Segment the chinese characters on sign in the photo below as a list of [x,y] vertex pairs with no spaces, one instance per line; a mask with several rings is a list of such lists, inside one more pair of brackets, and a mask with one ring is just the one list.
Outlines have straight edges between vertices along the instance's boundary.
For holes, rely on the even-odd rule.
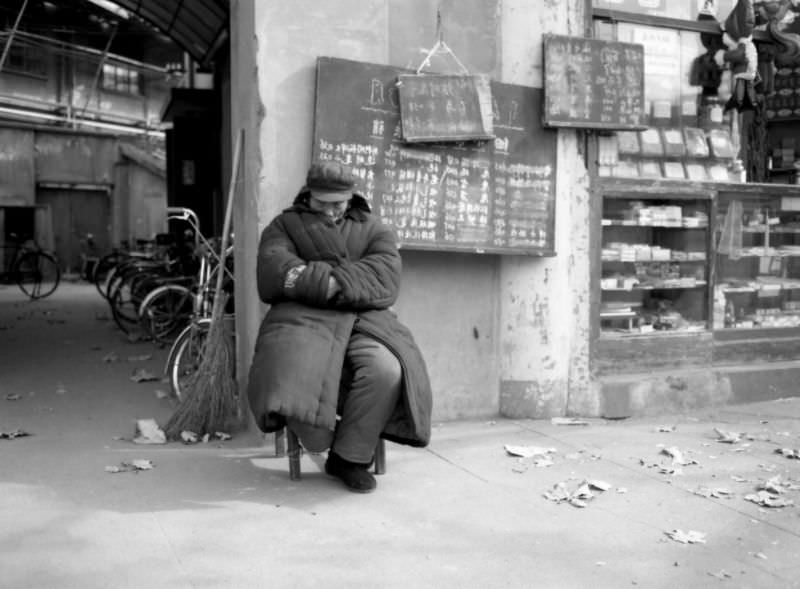
[[547,35],[544,39],[544,67],[545,105],[543,119],[545,125],[584,128],[619,129],[635,129],[645,126],[644,75],[644,51],[641,45],[565,36]]
[[[402,245],[424,249],[553,255],[555,202],[555,131],[543,129],[540,123],[540,91],[532,88],[492,83],[494,139],[480,142],[408,144],[401,139],[399,110],[394,82],[397,77],[398,68],[331,58],[319,58],[314,157],[340,160],[352,166],[360,179],[360,189],[382,220],[394,228]],[[347,94],[349,100],[336,103],[336,96],[341,96],[342,79],[352,84]]]

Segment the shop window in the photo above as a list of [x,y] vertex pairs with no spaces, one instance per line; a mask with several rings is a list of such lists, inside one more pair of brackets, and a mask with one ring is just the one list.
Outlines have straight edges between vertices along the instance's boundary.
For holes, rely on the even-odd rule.
[[733,110],[724,110],[730,95],[730,72],[722,70],[716,94],[704,93],[702,87],[692,83],[697,58],[707,52],[699,32],[630,23],[610,23],[596,20],[595,37],[644,45],[645,104],[647,129],[636,131],[622,131],[601,139],[599,176],[667,179],[720,182],[741,182],[745,178],[740,156],[739,121]]
[[12,43],[7,56],[6,62],[3,69],[5,71],[44,78],[47,76],[47,67],[46,56],[42,49],[18,43]]
[[126,67],[113,64],[104,64],[102,72],[102,86],[104,90],[136,95],[141,95],[140,78],[138,71]]
[[640,194],[606,195],[603,202],[602,254],[600,318],[600,329],[604,337],[624,336],[633,334],[680,333],[708,330],[709,268],[709,222],[710,202],[709,198]]
[[717,279],[714,291],[713,325],[715,329],[741,329],[787,327],[800,327],[800,196],[793,195],[779,196],[740,194],[734,193],[721,193],[718,206],[717,253]]
[[[681,3],[662,0],[593,0],[594,34],[597,38],[643,44],[645,55],[645,92],[648,129],[638,132],[617,133],[600,140],[599,175],[611,177],[643,177],[718,182],[755,182],[800,183],[800,159],[797,155],[796,137],[800,131],[800,36],[800,4],[785,5],[785,10],[769,12],[759,2],[755,6],[755,28],[743,18],[743,3],[736,0],[687,0]],[[723,45],[720,24],[725,24],[728,33],[741,32],[743,38],[752,38],[752,56],[739,44]],[[749,67],[756,80],[746,82],[731,74]],[[720,54],[725,54],[725,65],[721,68],[714,63]]]
[[[598,172],[603,190],[599,329],[604,339],[643,333],[714,330],[714,337],[737,342],[752,336],[753,330],[800,329],[800,190],[786,185],[800,183],[800,46],[792,54],[775,33],[800,34],[800,6],[789,6],[787,21],[773,29],[763,27],[755,33],[760,81],[753,108],[733,102],[740,97],[729,68],[717,69],[717,79],[698,77],[700,58],[707,58],[720,35],[697,21],[701,1],[674,2],[670,0],[593,0],[595,37],[644,45],[646,128],[639,131],[620,131],[599,137]],[[672,184],[651,182],[670,178],[705,182],[670,193]],[[736,2],[717,0],[718,13],[724,20]],[[628,177],[636,181],[620,182],[615,179]]]

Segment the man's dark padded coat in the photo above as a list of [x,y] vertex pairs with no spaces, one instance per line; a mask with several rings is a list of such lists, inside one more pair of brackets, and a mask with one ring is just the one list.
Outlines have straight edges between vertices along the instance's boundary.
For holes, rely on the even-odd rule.
[[[381,437],[397,442],[415,446],[426,446],[430,440],[432,400],[431,388],[425,362],[410,332],[389,308],[398,296],[402,265],[393,232],[372,215],[364,198],[354,193],[343,220],[338,224],[308,206],[309,192],[303,189],[291,206],[274,219],[262,232],[257,259],[257,285],[260,298],[270,306],[259,331],[248,382],[248,397],[255,420],[262,431],[269,432],[281,428],[287,416],[320,427],[335,428],[339,389],[346,349],[351,332],[356,331],[378,340],[394,353],[403,367],[403,395]],[[288,269],[307,263],[290,295],[283,287]],[[341,292],[330,301],[326,299],[330,275],[341,285]]]

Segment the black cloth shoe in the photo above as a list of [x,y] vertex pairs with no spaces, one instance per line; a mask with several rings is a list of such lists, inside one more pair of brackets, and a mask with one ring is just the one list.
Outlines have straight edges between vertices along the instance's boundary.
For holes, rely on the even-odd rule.
[[368,493],[374,491],[376,487],[376,481],[374,477],[368,470],[370,464],[357,463],[351,462],[344,459],[334,452],[331,451],[325,464],[325,471],[327,474],[341,479],[344,483],[351,491],[361,493]]

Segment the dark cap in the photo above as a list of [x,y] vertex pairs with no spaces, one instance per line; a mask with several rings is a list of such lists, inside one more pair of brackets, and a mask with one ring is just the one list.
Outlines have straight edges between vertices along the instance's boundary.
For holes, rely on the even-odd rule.
[[307,176],[306,185],[309,189],[328,192],[333,191],[351,191],[355,187],[356,177],[348,166],[336,161],[327,160],[314,162],[310,167]]

